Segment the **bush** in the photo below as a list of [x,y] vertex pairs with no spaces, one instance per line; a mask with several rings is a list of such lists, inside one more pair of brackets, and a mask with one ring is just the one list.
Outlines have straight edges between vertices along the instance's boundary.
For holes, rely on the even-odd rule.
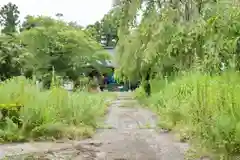
[[[210,76],[206,74],[196,73],[183,76],[170,83],[161,90],[155,93],[147,101],[150,105],[161,117],[161,126],[170,129],[180,129],[181,135],[185,138],[190,139],[193,144],[197,144],[201,146],[201,149],[206,148],[213,153],[217,153],[223,155],[227,158],[232,157],[240,153],[240,139],[239,141],[240,133],[240,100],[238,96],[240,93],[240,74],[231,72],[218,75]],[[160,80],[159,84],[162,84]]]
[[75,86],[76,90],[87,91],[87,90],[89,83],[89,78],[87,77],[79,77],[77,81],[75,81]]
[[105,112],[107,104],[105,101],[107,95],[92,94],[84,92],[76,92],[70,93],[60,87],[54,87],[49,90],[43,91],[39,91],[33,82],[22,77],[16,77],[2,83],[0,86],[0,103],[5,105],[16,104],[23,106],[18,113],[20,124],[16,124],[11,117],[2,118],[2,124],[0,127],[0,141],[16,141],[34,139],[59,138],[64,137],[73,138],[75,137],[90,136],[97,127],[97,121]]
[[135,91],[135,98],[137,98],[139,100],[143,100],[146,96],[146,94],[142,85],[138,87]]

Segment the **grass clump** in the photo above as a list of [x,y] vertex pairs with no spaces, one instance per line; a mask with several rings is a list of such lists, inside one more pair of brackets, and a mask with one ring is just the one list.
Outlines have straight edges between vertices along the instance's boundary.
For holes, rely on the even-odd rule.
[[221,156],[224,159],[232,159],[240,154],[240,101],[239,97],[240,93],[240,75],[236,72],[229,72],[219,75],[211,75],[201,73],[187,74],[177,78],[163,87],[161,80],[157,86],[155,82],[154,88],[162,88],[158,92],[154,92],[152,96],[145,101],[150,107],[152,109],[159,114],[161,120],[160,125],[165,128],[180,132],[179,135],[181,140],[189,140],[195,147],[207,150],[214,155],[217,155],[218,160]]
[[[7,113],[4,117],[2,114],[0,122],[0,142],[19,141],[34,139],[36,140],[61,138],[63,137],[67,138],[86,137],[91,136],[96,128],[98,119],[105,114],[108,103],[105,98],[114,98],[114,96],[107,94],[98,94],[100,93],[93,94],[85,92],[69,92],[58,86],[52,87],[50,90],[40,91],[32,81],[24,78],[25,77],[16,77],[3,82],[0,86],[0,103],[7,107],[11,104],[17,104],[14,108],[17,106],[22,106],[13,117],[11,109],[7,109]],[[18,116],[18,122],[14,121],[14,117]],[[1,111],[3,111],[4,107],[0,107]]]

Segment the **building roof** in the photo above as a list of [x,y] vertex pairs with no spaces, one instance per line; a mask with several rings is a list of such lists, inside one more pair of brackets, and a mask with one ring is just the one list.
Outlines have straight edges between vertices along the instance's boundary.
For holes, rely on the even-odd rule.
[[[114,67],[115,67],[115,66],[112,60],[97,60],[96,62],[100,65],[106,67],[112,67],[110,68]],[[113,47],[104,47],[105,50],[110,54],[111,58],[112,59],[113,59],[115,52],[115,48]],[[87,63],[86,66],[91,66],[91,64]]]
[[109,46],[108,47],[104,47],[105,50],[110,54],[111,58],[111,60],[109,61],[105,61],[104,64],[105,62],[105,66],[112,67],[116,67],[116,65],[113,61],[115,54],[115,47]]

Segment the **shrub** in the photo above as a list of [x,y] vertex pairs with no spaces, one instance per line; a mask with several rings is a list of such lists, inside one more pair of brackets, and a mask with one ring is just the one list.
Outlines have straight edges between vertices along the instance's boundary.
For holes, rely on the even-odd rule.
[[206,148],[213,153],[224,155],[226,159],[240,153],[240,142],[239,138],[240,134],[240,101],[238,97],[240,93],[240,77],[239,73],[228,72],[223,74],[211,76],[206,74],[196,73],[183,76],[168,84],[168,85],[158,92],[154,93],[152,97],[148,99],[148,102],[161,117],[161,125],[168,128],[172,129],[176,128],[182,132],[183,138],[189,138],[193,144],[200,144],[202,148]]
[[135,98],[136,98],[140,100],[143,100],[146,96],[146,94],[142,85],[138,87],[135,91],[135,96],[134,94]]
[[3,124],[0,127],[0,141],[15,141],[32,139],[52,138],[59,138],[63,137],[73,138],[77,136],[90,136],[97,126],[97,119],[105,113],[107,103],[105,101],[107,95],[92,94],[85,92],[76,92],[70,93],[60,87],[52,87],[51,90],[39,91],[33,82],[22,77],[16,77],[2,83],[0,86],[0,104],[21,104],[22,106],[18,114],[21,125],[14,123],[11,117],[6,117]]

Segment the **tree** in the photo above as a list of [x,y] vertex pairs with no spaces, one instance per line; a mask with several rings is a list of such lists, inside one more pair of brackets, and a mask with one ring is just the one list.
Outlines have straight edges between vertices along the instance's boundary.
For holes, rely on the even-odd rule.
[[105,45],[108,46],[115,46],[118,40],[118,34],[119,20],[118,8],[113,8],[109,13],[105,15],[101,21],[102,27],[102,36],[104,36],[106,42]]
[[64,26],[65,24],[64,22],[59,20],[55,20],[52,18],[44,16],[38,16],[36,17],[29,15],[28,14],[25,18],[25,19],[22,25],[21,24],[21,28],[20,31],[29,30],[36,27],[51,27],[57,23],[61,24],[61,26]]
[[35,27],[22,31],[20,37],[22,42],[26,47],[29,52],[33,55],[29,60],[30,65],[34,73],[38,76],[44,75],[48,80],[51,76],[51,71],[53,67],[57,76],[68,77],[73,80],[76,80],[79,74],[81,74],[83,66],[86,66],[87,64],[91,64],[95,65],[97,60],[102,60],[102,58],[109,58],[105,56],[101,56],[105,53],[99,44],[86,34],[85,32],[78,28],[70,26],[66,23],[62,21],[53,19],[48,17],[30,17],[25,24],[35,24]]
[[[133,81],[139,79],[143,81],[148,81],[150,75],[157,73],[161,77],[168,76],[180,71],[186,71],[194,68],[200,70],[214,73],[219,72],[219,66],[221,62],[227,64],[239,54],[232,52],[231,45],[235,46],[235,40],[239,34],[234,31],[239,18],[237,9],[233,8],[233,4],[230,0],[228,4],[224,1],[218,1],[218,4],[210,1],[184,0],[179,1],[173,0],[169,1],[159,0],[146,0],[142,1],[126,0],[121,0],[116,7],[121,8],[120,25],[118,29],[119,40],[117,46],[116,60],[119,67],[116,71],[116,77],[120,79],[127,79]],[[141,9],[142,15],[140,23],[136,23],[138,13]],[[226,18],[227,13],[233,15]],[[223,26],[229,26],[227,28]]]
[[16,32],[16,28],[19,23],[19,15],[20,13],[17,6],[14,4],[10,2],[7,4],[2,7],[1,6],[0,13],[0,21],[1,25],[5,26],[4,27],[2,31],[4,33],[9,33]]
[[23,46],[20,45],[20,42],[17,36],[12,35],[12,36],[5,35],[1,35],[0,38],[0,78],[1,80],[5,80],[12,77],[13,76],[18,76],[22,74],[23,74],[24,68],[27,63],[28,65],[28,62],[26,61],[29,55],[28,53]]
[[99,21],[95,22],[95,24],[88,25],[86,28],[87,32],[93,37],[100,43],[102,43],[104,40],[104,46],[115,46],[118,40],[118,30],[120,19],[119,8],[117,7],[111,10],[105,15],[104,16],[100,22]]
[[59,19],[63,17],[63,14],[61,13],[57,13],[55,16],[59,18]]
[[83,26],[80,25],[76,22],[72,21],[68,23],[68,25],[74,27],[74,28],[83,29]]
[[101,25],[99,21],[96,21],[98,22],[94,22],[96,23],[92,25],[88,25],[86,28],[86,32],[99,43],[101,43],[102,37],[102,35],[101,30],[102,32],[101,27]]

